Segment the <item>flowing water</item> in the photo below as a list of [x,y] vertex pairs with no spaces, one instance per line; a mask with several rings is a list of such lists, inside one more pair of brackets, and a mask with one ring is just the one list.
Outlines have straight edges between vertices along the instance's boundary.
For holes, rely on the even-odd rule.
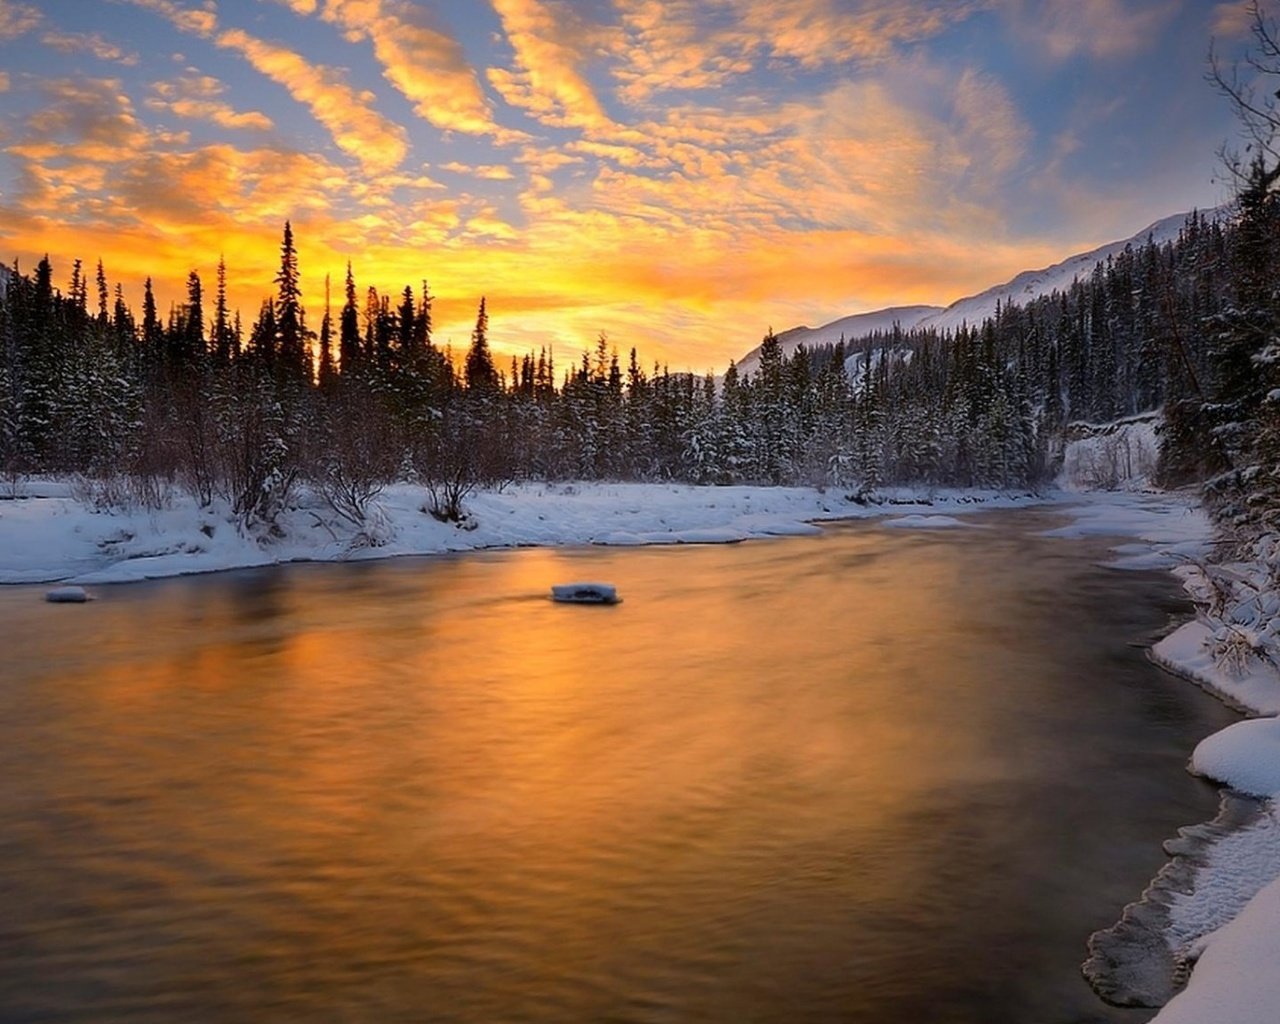
[[[1137,645],[1186,610],[1170,577],[1099,569],[1101,545],[1037,537],[1055,521],[1045,511],[986,515],[968,530],[929,534],[845,524],[814,538],[695,548],[532,550],[358,564],[294,566],[104,588],[89,606],[44,605],[39,587],[0,592],[0,1021],[892,1022],[1018,1024],[1148,1020],[1150,1013],[1104,1007],[1077,973],[1088,934],[1111,923],[1163,862],[1159,843],[1180,825],[1213,816],[1215,791],[1183,771],[1191,746],[1233,716],[1198,690],[1149,666]],[[556,605],[543,598],[549,584],[582,577],[616,582],[625,602],[615,608]]]

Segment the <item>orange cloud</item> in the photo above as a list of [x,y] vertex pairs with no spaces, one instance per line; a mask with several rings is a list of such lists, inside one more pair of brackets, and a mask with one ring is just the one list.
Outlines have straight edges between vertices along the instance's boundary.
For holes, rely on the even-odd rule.
[[[807,68],[884,60],[903,45],[924,40],[994,4],[991,0],[863,0],[855,5],[841,0],[704,0],[618,0],[623,30],[610,49],[618,63],[612,72],[621,85],[620,96],[631,103],[642,103],[657,92],[671,90],[704,90],[721,86],[734,77],[754,69],[762,59],[786,60]],[[708,15],[720,17],[708,26]]]
[[453,173],[475,177],[487,180],[498,181],[512,180],[514,176],[509,166],[504,164],[484,165],[467,165],[456,161],[440,165],[440,169]]
[[551,0],[491,0],[502,21],[504,30],[515,54],[516,69],[489,68],[488,79],[510,105],[526,110],[531,116],[548,125],[593,128],[607,126],[610,121],[590,85],[579,70],[584,58],[582,42],[583,27],[567,4]]
[[340,149],[360,162],[367,173],[378,173],[395,167],[404,160],[408,146],[404,129],[380,116],[373,108],[374,97],[370,92],[354,90],[336,69],[310,63],[294,51],[250,36],[240,29],[221,32],[216,40],[218,46],[240,52],[258,71],[285,87],[295,99],[309,108],[312,114],[330,133]]
[[[199,119],[224,128],[270,130],[266,113],[232,109],[221,81],[188,68],[177,77],[166,51],[135,106],[116,78],[17,79],[46,94],[36,113],[5,115],[3,151],[20,169],[0,197],[0,246],[28,262],[47,249],[62,266],[101,254],[136,304],[144,274],[154,275],[161,307],[178,298],[193,263],[209,283],[220,252],[227,255],[233,303],[251,320],[275,273],[282,222],[293,221],[313,327],[322,280],[354,261],[358,285],[394,294],[427,276],[437,294],[438,337],[465,348],[480,294],[488,295],[494,347],[503,354],[546,342],[569,360],[603,329],[618,343],[681,368],[718,368],[756,342],[764,331],[895,303],[946,301],[1063,255],[1063,246],[1013,238],[1001,204],[1028,168],[1032,137],[1015,100],[996,79],[952,64],[936,66],[908,46],[983,6],[961,0],[775,0],[620,0],[594,5],[547,0],[492,0],[503,29],[490,82],[507,102],[492,100],[456,40],[417,7],[395,0],[277,0],[301,16],[319,17],[338,30],[329,43],[374,51],[373,83],[405,111],[406,125],[391,123],[345,71],[221,22],[240,6],[133,0],[206,44],[237,55],[282,87],[331,134],[339,151],[295,152],[276,134],[225,134],[213,145],[161,127],[173,118]],[[517,132],[496,119],[527,116],[558,129],[551,140]],[[1101,242],[1127,216],[1122,203],[1085,222]],[[1084,10],[1052,24],[1074,29],[1120,4],[1081,0]],[[826,85],[772,90],[764,73]],[[611,27],[584,20],[581,10],[618,13]],[[505,163],[492,156],[491,143],[519,142]],[[14,26],[15,4],[0,0],[0,25]],[[841,63],[840,76],[798,73]],[[751,71],[751,90],[723,87]],[[409,128],[431,152],[411,153]],[[413,118],[390,87],[410,100]]]
[[22,141],[8,147],[9,153],[30,159],[50,159],[65,155],[93,162],[118,162],[147,147],[147,131],[138,119],[131,100],[123,92],[119,78],[54,78],[40,83],[47,103],[26,119]]
[[167,19],[177,28],[182,31],[205,37],[211,36],[217,28],[217,16],[213,10],[185,8],[171,0],[127,0],[135,5],[154,11]]
[[[423,22],[422,10],[393,0],[326,0],[322,12],[324,19],[343,27],[349,40],[370,39],[385,78],[414,104],[415,112],[426,121],[442,129],[495,137],[498,141],[516,141],[524,136],[497,124],[474,69],[469,65],[457,40],[446,33]],[[318,7],[312,0],[285,0],[299,13],[313,13]]]
[[225,128],[269,131],[275,126],[267,115],[258,111],[239,112],[218,98],[224,91],[223,84],[211,76],[191,75],[174,81],[153,83],[152,90],[156,94],[146,100],[148,109],[171,112],[178,117],[210,121]]

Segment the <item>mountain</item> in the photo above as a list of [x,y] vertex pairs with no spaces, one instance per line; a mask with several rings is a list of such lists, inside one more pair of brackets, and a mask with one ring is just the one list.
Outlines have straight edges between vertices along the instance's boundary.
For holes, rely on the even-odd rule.
[[[802,344],[811,349],[816,347],[868,336],[875,333],[888,333],[896,325],[906,332],[930,316],[947,312],[940,306],[919,305],[896,307],[848,316],[817,328],[802,326],[791,328],[777,336],[784,357],[789,356]],[[736,363],[741,374],[753,374],[759,367],[759,344]]]
[[[1077,278],[1087,278],[1097,264],[1117,255],[1131,244],[1136,248],[1146,243],[1149,238],[1158,245],[1175,240],[1185,224],[1190,213],[1181,213],[1157,221],[1132,236],[1068,258],[1047,268],[1022,272],[1006,283],[957,301],[934,315],[924,318],[917,326],[942,332],[953,331],[964,324],[974,326],[994,315],[997,305],[1022,304],[1054,291],[1066,291]],[[1204,212],[1208,219],[1216,219],[1224,210],[1220,208]]]
[[[845,317],[818,328],[795,327],[778,335],[784,355],[789,355],[801,344],[810,347],[835,343],[842,337],[848,342],[891,330],[895,323],[904,331],[916,328],[951,332],[965,324],[973,326],[994,315],[997,305],[1022,304],[1055,291],[1065,291],[1078,278],[1087,278],[1097,264],[1120,253],[1129,245],[1140,246],[1150,238],[1158,245],[1176,239],[1190,214],[1182,213],[1159,220],[1132,236],[1073,256],[1043,269],[1024,271],[1005,283],[957,301],[946,307],[926,306],[894,307]],[[758,367],[759,345],[737,362],[740,373],[753,373]],[[1225,206],[1203,212],[1206,219],[1216,219],[1225,213]]]

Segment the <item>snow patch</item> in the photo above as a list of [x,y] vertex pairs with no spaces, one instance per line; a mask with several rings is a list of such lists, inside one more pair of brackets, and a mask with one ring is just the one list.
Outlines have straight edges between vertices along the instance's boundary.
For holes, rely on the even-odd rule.
[[1255,896],[1235,919],[1203,939],[1198,948],[1202,951],[1186,989],[1172,1000],[1157,1016],[1152,1024],[1259,1024],[1276,1020],[1280,1010],[1280,916],[1280,881],[1273,880]]
[[958,527],[965,527],[970,525],[952,516],[942,515],[926,515],[914,514],[884,521],[883,526],[894,528],[938,530],[936,529],[952,529]]
[[1280,796],[1280,719],[1262,718],[1237,723],[1205,739],[1196,747],[1191,760],[1191,770],[1227,785],[1233,789],[1256,796],[1271,797]]

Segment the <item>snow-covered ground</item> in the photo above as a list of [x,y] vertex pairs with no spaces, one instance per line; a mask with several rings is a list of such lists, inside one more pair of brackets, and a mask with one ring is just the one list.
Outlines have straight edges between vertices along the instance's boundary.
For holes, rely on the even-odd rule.
[[429,554],[498,547],[599,544],[624,546],[653,544],[718,543],[819,532],[813,521],[893,515],[897,526],[954,527],[956,513],[1039,504],[1044,498],[988,492],[881,492],[878,503],[857,504],[837,491],[820,492],[810,488],[728,487],[617,483],[533,484],[473,494],[465,503],[469,516],[463,526],[440,522],[422,510],[427,496],[421,487],[405,484],[388,487],[376,500],[375,526],[361,529],[338,516],[319,499],[302,495],[299,506],[281,516],[273,533],[240,529],[224,505],[201,509],[187,496],[176,492],[165,508],[99,511],[75,497],[65,482],[33,481],[24,485],[25,497],[0,501],[0,583],[63,582],[82,584],[110,583],[294,561],[325,561]]

